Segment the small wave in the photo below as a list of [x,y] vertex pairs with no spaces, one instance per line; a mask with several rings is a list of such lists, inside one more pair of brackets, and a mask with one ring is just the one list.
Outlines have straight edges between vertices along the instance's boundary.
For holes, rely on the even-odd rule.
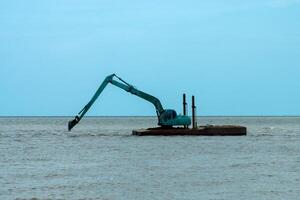
[[132,135],[117,133],[67,133],[67,136],[70,137],[75,137],[73,138],[80,137],[127,137]]
[[271,126],[269,127],[263,127],[259,129],[250,130],[249,132],[251,136],[258,137],[275,136],[293,136],[298,135],[298,131],[294,129],[290,128],[278,127]]
[[247,168],[256,167],[263,166],[263,163],[255,163],[257,162],[251,163],[252,162],[248,163],[239,163],[233,164],[228,167],[233,168]]
[[269,127],[263,127],[261,131],[264,133],[269,133],[275,130],[275,127],[271,127],[273,126]]
[[251,133],[253,134],[249,133],[249,135],[251,135],[253,137],[265,137],[272,136],[275,134],[269,133]]

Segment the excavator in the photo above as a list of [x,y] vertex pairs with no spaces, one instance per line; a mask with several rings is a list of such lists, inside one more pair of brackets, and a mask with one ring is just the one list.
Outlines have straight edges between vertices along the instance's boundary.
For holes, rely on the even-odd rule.
[[151,95],[137,89],[119,77],[115,74],[110,74],[112,75],[107,76],[97,90],[91,99],[75,117],[74,119],[68,122],[68,130],[71,131],[71,130],[75,125],[79,123],[79,122],[86,113],[97,99],[102,92],[109,83],[118,87],[151,103],[154,105],[158,119],[158,125],[162,127],[163,128],[169,128],[173,126],[188,126],[192,123],[190,117],[183,115],[177,115],[176,111],[172,109],[164,109],[159,99]]

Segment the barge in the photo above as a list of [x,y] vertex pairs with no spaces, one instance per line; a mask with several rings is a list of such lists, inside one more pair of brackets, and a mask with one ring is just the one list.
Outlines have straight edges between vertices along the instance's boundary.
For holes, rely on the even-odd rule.
[[164,128],[160,127],[144,129],[133,130],[131,135],[142,136],[242,136],[247,135],[247,128],[243,126],[231,125],[204,125],[206,126],[201,126],[194,128]]

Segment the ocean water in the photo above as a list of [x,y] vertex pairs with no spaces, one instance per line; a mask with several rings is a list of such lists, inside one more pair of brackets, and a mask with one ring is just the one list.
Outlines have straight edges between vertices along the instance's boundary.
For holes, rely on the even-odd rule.
[[178,199],[233,200],[274,200],[278,199],[291,200],[300,200],[300,117],[198,117],[198,124],[237,124],[247,126],[249,135],[236,137],[230,136],[225,137],[219,136],[212,137],[198,136],[148,137],[131,136],[132,129],[156,126],[156,118],[150,117],[110,117],[84,118],[71,132],[67,132],[67,121],[73,118],[0,118],[0,199],[106,199],[139,199]]

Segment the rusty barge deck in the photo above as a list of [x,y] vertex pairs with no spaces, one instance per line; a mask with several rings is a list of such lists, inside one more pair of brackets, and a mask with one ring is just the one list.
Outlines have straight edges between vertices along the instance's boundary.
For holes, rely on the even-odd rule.
[[142,129],[134,130],[132,131],[132,135],[143,136],[194,136],[240,136],[247,135],[247,128],[243,126],[229,125],[208,125],[204,126],[200,126],[194,129],[186,128],[159,128],[161,127],[154,128]]

